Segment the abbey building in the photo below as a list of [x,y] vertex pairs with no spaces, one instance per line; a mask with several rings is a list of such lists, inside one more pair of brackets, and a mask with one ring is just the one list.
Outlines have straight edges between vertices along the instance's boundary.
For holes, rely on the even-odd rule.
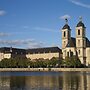
[[65,59],[65,57],[70,57],[75,56],[79,58],[82,64],[86,65],[87,67],[90,63],[90,42],[86,36],[86,28],[84,24],[81,19],[79,21],[75,28],[75,33],[76,33],[75,37],[72,37],[71,34],[71,29],[69,25],[68,26],[68,22],[66,18],[66,24],[63,26],[62,31],[62,47],[63,59]]

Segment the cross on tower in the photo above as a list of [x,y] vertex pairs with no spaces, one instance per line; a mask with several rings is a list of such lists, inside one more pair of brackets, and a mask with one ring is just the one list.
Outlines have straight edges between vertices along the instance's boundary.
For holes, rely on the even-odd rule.
[[68,19],[66,17],[65,20],[66,24],[68,24]]
[[82,16],[80,16],[79,19],[79,21],[83,22],[82,21]]

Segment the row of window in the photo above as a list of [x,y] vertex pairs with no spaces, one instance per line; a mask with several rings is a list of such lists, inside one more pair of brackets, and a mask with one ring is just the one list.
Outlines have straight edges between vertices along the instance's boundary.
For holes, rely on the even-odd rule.
[[[64,31],[63,36],[66,37],[66,31]],[[78,35],[80,35],[80,29],[78,29]],[[69,32],[68,33],[69,35]]]
[[48,53],[55,53],[50,51],[48,52],[39,52],[29,53],[32,54],[37,54]]
[[[72,51],[68,52],[67,53],[68,58],[69,56],[72,57],[74,55]],[[79,51],[78,49],[78,55],[82,54],[81,53],[80,49]],[[66,51],[65,52],[66,54]]]
[[[78,41],[78,46],[80,46],[81,45],[81,41],[79,39]],[[85,40],[83,40],[82,44],[84,47],[85,45]]]

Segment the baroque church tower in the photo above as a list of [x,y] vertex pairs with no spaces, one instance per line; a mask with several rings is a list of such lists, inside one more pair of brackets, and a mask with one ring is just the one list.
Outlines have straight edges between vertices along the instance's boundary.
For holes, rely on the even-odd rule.
[[71,38],[71,30],[69,24],[68,26],[68,21],[69,20],[65,19],[66,22],[62,29],[62,48],[63,58],[65,59],[66,54],[66,50],[65,49],[67,45]]
[[83,22],[82,23],[82,19],[81,16],[78,24],[77,23],[76,30],[76,50],[77,48],[78,57],[80,60],[82,64],[86,64],[86,28]]

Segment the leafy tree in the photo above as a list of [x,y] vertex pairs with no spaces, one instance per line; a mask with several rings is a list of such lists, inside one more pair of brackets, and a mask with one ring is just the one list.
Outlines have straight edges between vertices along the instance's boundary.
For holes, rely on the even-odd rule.
[[62,61],[62,66],[69,67],[75,67],[73,68],[78,67],[82,67],[82,65],[79,59],[74,56],[72,57],[66,57],[65,60]]

